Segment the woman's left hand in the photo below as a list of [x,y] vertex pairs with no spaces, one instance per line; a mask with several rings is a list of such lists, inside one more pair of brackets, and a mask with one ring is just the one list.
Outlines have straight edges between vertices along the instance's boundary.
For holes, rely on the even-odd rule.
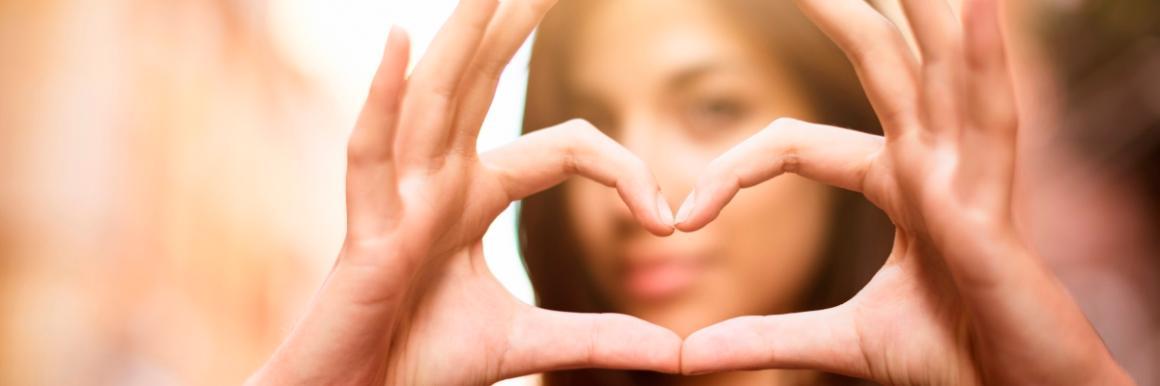
[[944,0],[902,0],[923,55],[919,64],[897,29],[863,0],[797,0],[801,8],[848,54],[886,131],[884,138],[844,129],[783,119],[716,160],[677,216],[679,230],[692,231],[709,223],[737,191],[787,171],[862,193],[892,219],[896,227],[895,245],[886,263],[865,288],[845,304],[827,310],[785,315],[741,317],[712,326],[688,336],[683,346],[682,371],[688,373],[767,368],[807,368],[849,375],[885,384],[946,385],[1121,385],[1133,383],[1115,362],[1075,302],[1038,255],[1018,237],[1011,209],[1018,120],[995,0],[968,0],[964,29]]

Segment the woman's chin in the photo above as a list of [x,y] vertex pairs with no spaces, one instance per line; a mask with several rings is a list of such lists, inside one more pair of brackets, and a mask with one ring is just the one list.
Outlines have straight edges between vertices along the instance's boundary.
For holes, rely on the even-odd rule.
[[701,329],[733,317],[735,313],[728,312],[722,308],[707,309],[689,304],[672,304],[668,305],[654,305],[638,307],[628,312],[632,315],[670,330],[684,338]]

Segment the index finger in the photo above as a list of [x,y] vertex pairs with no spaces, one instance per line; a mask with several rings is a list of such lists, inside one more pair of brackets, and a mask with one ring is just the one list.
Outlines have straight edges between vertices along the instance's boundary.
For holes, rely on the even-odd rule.
[[585,121],[573,120],[554,127],[535,131],[504,147],[487,152],[481,156],[481,160],[498,180],[510,202],[522,199],[556,185],[573,176],[582,176],[602,184],[616,189],[629,209],[645,228],[656,235],[666,236],[673,233],[671,210],[654,177],[644,161]]
[[831,126],[808,123],[790,119],[779,119],[770,126],[727,152],[712,162],[676,215],[676,229],[687,232],[694,231],[710,223],[741,189],[750,187],[785,173],[792,173],[830,185],[862,193],[872,202],[877,204],[882,194],[875,186],[868,186],[865,181],[885,143],[883,137]]
[[607,314],[574,313],[546,310],[525,306],[512,329],[510,346],[502,359],[503,366],[499,369],[501,378],[506,378],[540,372],[582,368],[645,370],[669,373],[676,373],[680,371],[681,338],[671,331],[640,319],[622,314]]
[[888,138],[916,125],[915,118],[918,90],[917,63],[900,32],[891,22],[863,0],[797,0],[798,5],[814,22],[823,31],[842,49],[853,64],[871,103],[883,125]]

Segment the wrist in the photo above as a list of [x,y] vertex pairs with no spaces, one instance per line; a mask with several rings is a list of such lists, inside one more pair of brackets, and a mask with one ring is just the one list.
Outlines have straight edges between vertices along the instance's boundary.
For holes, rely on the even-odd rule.
[[1105,355],[1104,365],[1089,378],[1083,385],[1094,386],[1102,386],[1106,385],[1117,386],[1136,386],[1136,382],[1131,377],[1109,354]]
[[396,237],[388,237],[372,239],[347,237],[322,289],[335,298],[341,298],[345,302],[363,307],[374,308],[392,309],[400,303],[418,268],[418,262],[423,260],[418,254],[406,252],[407,248]]
[[286,385],[358,385],[383,384],[385,362],[372,363],[368,362],[360,363],[354,361],[344,364],[341,368],[325,364],[332,361],[322,358],[312,358],[302,355],[279,355],[284,351],[280,349],[278,353],[246,380],[245,386]]
[[304,315],[271,358],[246,384],[253,385],[278,384],[364,384],[379,383],[388,355],[389,343],[407,285],[403,267],[391,266],[399,258],[393,243],[357,243],[347,242]]

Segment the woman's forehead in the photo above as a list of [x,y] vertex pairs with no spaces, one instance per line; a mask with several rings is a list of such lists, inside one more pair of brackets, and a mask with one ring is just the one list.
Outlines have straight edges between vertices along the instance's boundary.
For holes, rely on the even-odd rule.
[[593,93],[615,90],[629,84],[641,87],[661,87],[693,76],[721,72],[742,71],[757,65],[756,60],[760,57],[751,41],[709,1],[681,1],[665,7],[648,6],[655,0],[627,0],[623,1],[604,1],[593,9],[576,31],[575,43],[572,47],[571,84],[579,88],[589,89]]

